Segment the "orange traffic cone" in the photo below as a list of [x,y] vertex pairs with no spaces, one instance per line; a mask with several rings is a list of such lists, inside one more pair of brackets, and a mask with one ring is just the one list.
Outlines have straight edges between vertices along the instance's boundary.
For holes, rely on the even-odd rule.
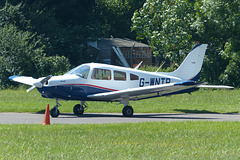
[[49,103],[46,108],[45,113],[44,119],[42,125],[50,125],[50,118],[49,107]]

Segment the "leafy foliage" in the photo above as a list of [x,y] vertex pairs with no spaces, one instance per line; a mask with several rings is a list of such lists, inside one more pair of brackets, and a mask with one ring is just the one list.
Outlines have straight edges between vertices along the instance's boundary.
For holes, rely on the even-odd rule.
[[[201,3],[196,3],[197,19],[194,25],[197,29],[197,33],[202,42],[208,42],[212,43],[212,46],[208,53],[207,59],[205,63],[205,68],[204,76],[206,80],[215,83],[222,82],[226,84],[235,86],[239,86],[239,64],[240,60],[238,55],[240,48],[239,49],[240,40],[239,42],[240,31],[237,26],[240,24],[240,19],[239,8],[240,2],[236,0],[230,1],[223,0],[219,1],[208,0]],[[210,62],[208,65],[206,62]]]
[[135,39],[135,33],[131,32],[130,28],[131,24],[131,18],[135,10],[140,8],[146,0],[97,0],[96,5],[95,18],[99,19],[100,24],[103,26],[101,30],[104,36],[108,37],[112,35],[113,37],[126,38],[126,37]]
[[238,27],[240,23],[240,19],[239,8],[240,2],[236,0],[231,1],[221,0],[161,0],[156,1],[152,0],[147,0],[141,9],[135,12],[132,20],[133,24],[131,29],[137,32],[138,39],[146,39],[152,47],[154,51],[154,53],[160,55],[163,61],[168,61],[169,59],[171,63],[180,64],[183,58],[182,53],[187,53],[196,41],[203,43],[207,43],[211,44],[208,49],[206,54],[201,77],[202,81],[207,81],[214,84],[222,83],[230,85],[239,86],[239,64],[240,60],[239,57],[240,43],[239,39],[240,31]]
[[37,77],[55,73],[60,68],[59,72],[63,72],[71,66],[75,66],[82,63],[95,61],[95,58],[90,56],[86,46],[88,39],[95,39],[101,37],[121,37],[135,39],[135,37],[142,42],[148,42],[152,47],[154,53],[159,56],[161,61],[166,61],[165,66],[170,66],[167,70],[169,71],[177,68],[196,41],[210,44],[205,57],[202,73],[200,77],[202,81],[207,81],[213,84],[223,83],[230,85],[239,86],[240,67],[240,28],[239,30],[240,18],[239,10],[240,2],[236,0],[229,1],[225,0],[96,0],[71,0],[67,1],[63,0],[27,0],[21,3],[17,0],[9,0],[5,1],[0,1],[0,23],[1,35],[0,58],[2,71],[0,71],[1,85],[6,86],[8,76],[14,74],[22,74],[33,75]]
[[13,24],[18,27],[18,28],[22,30],[26,30],[30,29],[29,22],[24,15],[20,10],[24,9],[22,3],[17,4],[19,5],[14,6],[9,3],[6,0],[5,6],[1,9],[0,10],[0,26],[3,26]]
[[0,59],[2,68],[4,68],[1,72],[1,83],[2,87],[9,85],[8,77],[11,75],[31,75],[35,77],[44,76],[48,74],[61,73],[69,69],[70,65],[75,66],[85,62],[89,62],[94,61],[86,49],[86,43],[89,38],[109,37],[111,35],[118,37],[123,37],[127,36],[134,37],[130,30],[131,21],[130,21],[133,11],[142,6],[144,0],[137,1],[135,0],[123,0],[111,1],[101,0],[97,1],[93,0],[84,0],[80,1],[76,0],[72,0],[66,1],[62,0],[56,1],[50,0],[27,0],[20,4],[18,0],[9,0],[4,3],[3,1],[0,2],[0,6],[2,6],[0,17],[1,35],[1,44],[6,44],[1,46],[1,55]]
[[[14,6],[7,4],[0,12],[7,12],[2,17],[0,21],[1,26],[0,27],[0,65],[1,69],[0,74],[0,82],[1,88],[9,87],[10,83],[8,77],[12,75],[30,75],[35,77],[44,76],[48,74],[53,74],[61,72],[65,72],[70,66],[68,60],[64,57],[55,56],[53,57],[47,57],[44,52],[45,48],[44,41],[41,36],[37,36],[37,34],[32,32],[28,31],[21,30],[22,27],[27,26],[27,20],[20,11],[21,5]],[[22,23],[14,23],[18,20],[18,21]],[[9,14],[13,12],[15,14]],[[31,26],[27,27],[31,29]]]
[[153,49],[154,53],[160,55],[163,59],[167,60],[168,59],[173,62],[180,62],[183,57],[183,53],[187,53],[189,51],[188,48],[193,44],[188,42],[193,39],[192,33],[193,31],[190,25],[194,20],[193,11],[192,13],[193,8],[190,3],[185,3],[188,1],[172,0],[157,0],[159,1],[151,0],[147,0],[143,6],[140,10],[135,12],[132,19],[133,24],[132,29],[136,31],[138,36],[137,38],[142,39],[146,38]]

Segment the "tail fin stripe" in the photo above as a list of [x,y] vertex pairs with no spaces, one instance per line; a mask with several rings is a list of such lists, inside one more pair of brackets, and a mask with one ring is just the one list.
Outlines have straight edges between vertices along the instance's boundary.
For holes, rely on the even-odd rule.
[[198,80],[200,76],[200,71],[198,74],[193,77],[187,80],[190,81],[192,80],[193,81],[198,81]]
[[196,48],[200,46],[201,46],[201,44],[197,44],[192,48],[191,52],[192,51]]

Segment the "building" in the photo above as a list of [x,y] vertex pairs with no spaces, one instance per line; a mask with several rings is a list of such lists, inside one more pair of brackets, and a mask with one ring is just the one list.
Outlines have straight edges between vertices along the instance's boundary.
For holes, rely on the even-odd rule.
[[124,60],[125,62],[126,60],[130,67],[133,67],[142,61],[143,61],[143,65],[152,65],[152,60],[153,56],[152,55],[152,51],[150,46],[142,43],[125,38],[102,38],[95,41],[89,41],[88,44],[88,51],[89,53],[97,55],[97,61],[103,63],[117,65],[122,66],[126,66]]

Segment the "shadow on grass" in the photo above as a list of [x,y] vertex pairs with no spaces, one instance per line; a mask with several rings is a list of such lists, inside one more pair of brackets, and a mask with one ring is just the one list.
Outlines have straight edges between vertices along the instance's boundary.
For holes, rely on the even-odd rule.
[[[165,114],[167,113],[161,114],[162,113],[158,114],[159,113],[154,114],[150,113],[151,114],[145,113],[135,114],[131,117],[123,117],[122,114],[116,113],[86,113],[82,115],[78,116],[75,115],[71,113],[60,113],[60,117],[57,118],[64,119],[69,119],[73,118],[86,119],[105,118],[130,119],[146,119],[144,118],[153,119],[167,119],[178,120],[176,119],[183,120],[206,120],[215,119],[217,118],[201,117],[188,117],[183,114],[185,113],[179,113],[181,114],[175,113]],[[101,120],[99,119],[95,121],[98,122],[96,121]],[[112,120],[108,121],[111,122],[112,122]],[[133,122],[131,121],[126,121],[129,122]],[[175,117],[176,116],[178,117]]]
[[[236,114],[240,113],[238,111],[236,112],[228,112],[226,113],[216,112],[205,110],[197,110],[181,109],[175,109],[174,111],[185,113],[189,113],[202,114]],[[45,110],[41,110],[37,112],[35,113],[37,114],[45,114]],[[74,115],[71,113],[61,113],[59,114],[66,115]],[[117,115],[113,115],[115,116],[119,117]],[[103,112],[102,114],[104,114]],[[96,115],[98,115],[97,113]]]
[[236,114],[239,112],[230,112],[224,113],[216,112],[205,110],[196,110],[182,109],[176,109],[173,111],[176,111],[185,113],[189,113],[204,114]]
[[45,114],[45,109],[43,110],[39,110],[41,111],[36,112],[36,114]]

